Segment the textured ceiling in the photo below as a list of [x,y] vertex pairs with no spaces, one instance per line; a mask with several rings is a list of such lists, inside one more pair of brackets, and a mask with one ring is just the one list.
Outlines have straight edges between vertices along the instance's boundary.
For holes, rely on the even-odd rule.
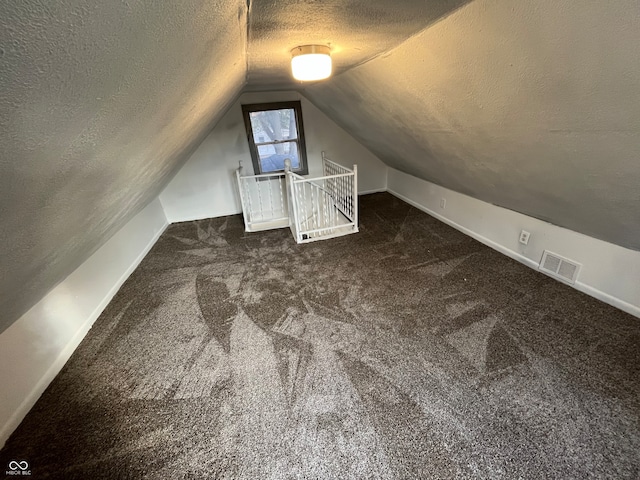
[[324,82],[307,87],[302,91],[312,102],[392,167],[463,193],[628,248],[640,250],[640,13],[637,0],[620,0],[616,2],[576,2],[572,0],[546,0],[530,2],[476,0],[384,55]]
[[343,71],[389,49],[462,4],[467,0],[402,1],[349,1],[195,0],[98,2],[86,0],[0,2],[0,210],[2,256],[0,260],[0,332],[79,265],[127,221],[153,199],[249,80],[253,89],[290,87],[289,50],[299,44],[318,42],[332,45],[337,71]]
[[[640,169],[637,162],[640,149],[640,20],[636,0],[608,2],[481,0],[420,1],[360,0],[196,0],[95,2],[86,0],[0,2],[0,270],[0,332],[91,254],[159,192],[247,82],[249,90],[299,88],[315,104],[391,166],[472,196],[631,248],[640,249]],[[290,49],[299,44],[322,43],[332,46],[336,77],[314,85],[292,84],[289,72]]]
[[290,73],[291,50],[296,46],[308,44],[330,45],[335,74],[341,73],[396,46],[440,18],[470,1],[468,0],[312,0],[252,0],[249,14],[248,77],[248,89],[291,88],[295,86]]
[[0,243],[2,250],[0,258],[0,332],[62,280],[159,192],[188,152],[197,145],[212,124],[243,86],[246,74],[246,1],[210,0],[99,2],[88,0],[45,1],[23,0],[0,3]]

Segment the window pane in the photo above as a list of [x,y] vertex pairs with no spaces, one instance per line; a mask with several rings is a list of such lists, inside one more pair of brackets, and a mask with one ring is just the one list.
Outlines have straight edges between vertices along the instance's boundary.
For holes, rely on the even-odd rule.
[[289,158],[295,171],[303,175],[308,173],[300,100],[259,104],[242,105],[243,116],[247,130],[250,149],[254,172],[261,173],[280,171],[284,170],[284,160]]
[[253,112],[250,113],[250,117],[254,140],[256,144],[260,143],[280,140],[293,139],[297,138],[297,133],[294,109],[286,109],[272,110]]
[[284,168],[284,162],[288,157],[291,161],[292,169],[296,170],[300,168],[300,163],[298,155],[297,146],[297,142],[288,142],[274,145],[258,145],[258,150],[262,172],[269,172],[283,170]]

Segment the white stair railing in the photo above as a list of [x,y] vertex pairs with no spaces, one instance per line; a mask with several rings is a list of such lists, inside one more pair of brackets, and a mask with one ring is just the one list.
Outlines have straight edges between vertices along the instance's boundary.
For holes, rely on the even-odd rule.
[[285,187],[285,172],[279,172],[267,174],[244,176],[242,172],[243,168],[241,163],[236,172],[236,176],[239,188],[241,203],[245,225],[245,230],[249,232],[285,227],[289,225],[289,218],[286,192]]
[[327,191],[334,200],[337,208],[351,221],[357,225],[358,221],[357,216],[358,212],[357,181],[357,165],[353,165],[353,171],[328,159],[323,150],[322,154],[323,166],[323,172],[326,178],[325,183]]
[[245,224],[245,231],[252,232],[289,226],[297,243],[305,243],[317,240],[335,237],[358,232],[357,165],[351,170],[328,159],[322,151],[323,169],[323,176],[315,178],[305,178],[291,171],[291,162],[285,159],[285,172],[248,176],[242,175],[242,164],[236,172]]
[[291,230],[298,243],[304,243],[316,240],[330,238],[357,232],[357,183],[356,178],[357,166],[350,170],[328,159],[323,153],[323,165],[324,177],[306,178],[287,170],[287,187],[292,207]]

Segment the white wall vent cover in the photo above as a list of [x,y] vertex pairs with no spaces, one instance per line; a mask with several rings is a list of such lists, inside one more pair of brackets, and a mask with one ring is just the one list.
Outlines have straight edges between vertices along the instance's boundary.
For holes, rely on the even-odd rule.
[[539,270],[547,273],[554,277],[571,284],[574,284],[577,278],[581,265],[574,261],[570,260],[548,251],[544,251],[539,267]]

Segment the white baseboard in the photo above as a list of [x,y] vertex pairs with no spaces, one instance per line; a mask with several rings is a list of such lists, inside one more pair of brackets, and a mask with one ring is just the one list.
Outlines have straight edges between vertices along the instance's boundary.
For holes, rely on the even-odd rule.
[[599,300],[637,317],[640,318],[640,306],[634,305],[598,289],[577,280],[573,287],[578,290]]
[[[0,449],[65,364],[100,315],[126,280],[153,246],[169,224],[158,200],[154,200],[110,239],[77,269],[57,286],[37,304],[0,335],[0,385],[3,385],[0,406]],[[102,272],[99,278],[96,272]]]
[[[548,250],[576,261],[582,265],[579,278],[572,287],[578,290],[639,318],[640,315],[640,252],[630,250],[506,209],[464,195],[393,169],[389,169],[388,192],[408,203],[492,248],[532,268],[537,270],[544,250]],[[518,243],[517,239],[521,228],[533,233],[526,247]],[[446,208],[440,208],[440,198],[446,198]]]
[[539,264],[520,254],[509,249],[504,246],[469,229],[434,211],[403,195],[393,190],[386,190],[391,194],[411,205],[462,232],[469,236],[507,256],[516,260],[532,268],[537,269]]
[[364,195],[386,192],[388,188],[384,187],[382,188],[372,189],[363,191],[359,191],[358,194],[359,196]]
[[214,212],[216,213],[212,216],[207,214],[193,215],[177,219],[171,220],[170,224],[203,220],[241,214],[243,212],[240,210],[231,210],[229,211]]
[[[194,221],[204,220],[212,218],[216,218],[235,215],[242,214],[242,210],[234,209],[232,210],[228,210],[212,212],[212,211],[204,213],[197,214],[180,217],[170,218],[171,223],[178,223]],[[385,187],[363,191],[358,192],[358,196],[385,192],[388,190]]]

